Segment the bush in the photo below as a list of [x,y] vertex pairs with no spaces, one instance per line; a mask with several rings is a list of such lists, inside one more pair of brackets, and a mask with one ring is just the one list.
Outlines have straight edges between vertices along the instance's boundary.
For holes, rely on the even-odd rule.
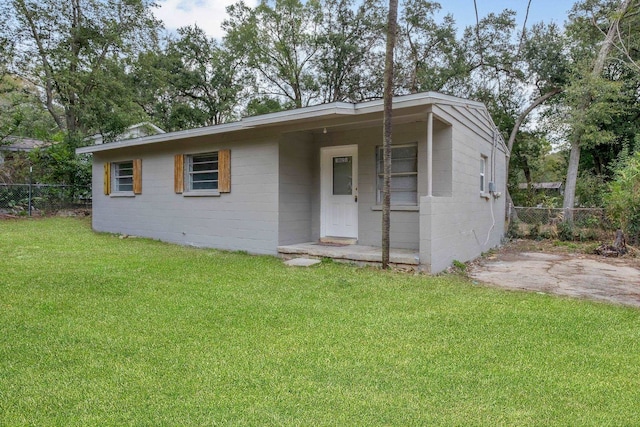
[[605,206],[607,213],[612,220],[615,226],[623,230],[630,244],[637,244],[640,240],[640,150],[621,163],[619,167],[615,169],[614,179],[609,186],[609,192],[605,197]]
[[562,241],[574,241],[574,227],[572,222],[568,221],[562,221],[557,225],[558,229],[558,238]]
[[509,222],[509,224],[507,232],[507,236],[510,238],[517,239],[525,237],[525,235],[522,231],[520,226],[521,222],[519,220],[515,219]]

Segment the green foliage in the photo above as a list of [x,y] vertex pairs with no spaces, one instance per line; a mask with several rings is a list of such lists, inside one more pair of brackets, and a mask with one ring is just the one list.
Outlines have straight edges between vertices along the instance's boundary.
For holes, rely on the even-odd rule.
[[286,110],[294,108],[293,103],[282,104],[276,99],[271,98],[264,96],[266,97],[255,98],[250,101],[247,105],[246,112],[246,116],[253,116]]
[[12,69],[16,74],[27,76],[40,87],[44,104],[60,130],[71,133],[116,132],[126,125],[122,123],[130,115],[136,116],[137,106],[130,97],[131,92],[123,84],[128,58],[153,45],[161,24],[153,18],[151,10],[153,3],[149,0],[88,0],[81,2],[62,2],[55,0],[17,0],[1,3],[0,8],[3,16],[13,16],[4,29],[2,36],[12,38],[19,47]]
[[640,150],[619,165],[614,174],[614,179],[609,186],[609,191],[604,199],[607,212],[614,222],[614,224],[625,232],[629,241],[635,243],[640,242]]
[[462,57],[456,37],[456,28],[453,16],[448,14],[441,18],[441,22],[437,22],[435,18],[441,9],[441,5],[436,2],[427,2],[419,0],[409,0],[404,2],[400,13],[397,50],[395,55],[397,64],[394,71],[398,84],[406,91],[413,93],[425,91],[441,91],[463,68],[461,61]]
[[[28,154],[23,152],[12,153],[11,157],[4,159],[3,163],[0,164],[0,184],[24,184],[29,182],[30,173],[29,172],[29,168],[33,166]],[[33,177],[34,182],[39,182],[39,177],[36,172]]]
[[34,165],[34,170],[38,171],[40,183],[61,184],[71,186],[71,198],[76,198],[86,192],[91,187],[91,160],[86,156],[76,155],[75,149],[85,144],[83,140],[79,135],[74,136],[68,136],[62,141],[43,148],[37,149],[31,153],[31,161]]
[[9,136],[15,136],[39,139],[46,139],[51,128],[55,127],[55,123],[43,107],[38,96],[37,89],[32,85],[19,78],[9,75],[3,75],[0,71],[0,146],[11,143]]
[[524,233],[522,232],[521,223],[519,220],[515,219],[510,221],[509,222],[509,223],[507,231],[507,236],[510,238],[514,239],[518,239],[526,237]]
[[376,67],[381,59],[380,50],[383,41],[384,27],[383,11],[380,2],[376,0],[355,1],[351,0],[320,0],[321,18],[317,27],[317,50],[310,61],[320,89],[319,100],[324,103],[341,101],[356,102],[372,94],[380,94],[382,66]]
[[163,129],[169,131],[181,130],[224,123],[237,118],[236,109],[248,91],[250,80],[240,57],[222,43],[208,37],[201,28],[194,26],[178,28],[178,37],[169,38],[162,49],[141,53],[134,62],[129,78],[131,88],[136,94],[138,101],[148,116]]
[[579,72],[574,75],[571,82],[565,91],[566,100],[569,104],[581,108],[572,108],[567,121],[573,135],[580,135],[580,144],[585,147],[592,147],[604,144],[613,144],[616,140],[616,132],[609,126],[613,123],[613,118],[622,113],[620,101],[622,100],[621,92],[622,82],[609,80],[599,76],[595,77],[586,72]]
[[574,225],[572,221],[562,221],[557,224],[558,232],[558,238],[562,241],[573,241],[575,236],[574,235]]
[[463,262],[457,260],[453,260],[452,265],[454,269],[455,270],[461,273],[465,273],[467,269],[467,265]]
[[604,207],[604,198],[608,190],[608,183],[604,176],[598,175],[583,171],[579,176],[576,185],[576,204],[581,207]]
[[322,18],[320,7],[318,1],[284,0],[261,1],[253,10],[241,2],[226,9],[230,16],[223,26],[226,31],[225,42],[232,51],[244,57],[247,65],[256,71],[262,79],[266,80],[273,93],[293,102],[297,108],[309,105],[319,94],[320,89],[311,68],[311,61],[317,50],[317,29]]

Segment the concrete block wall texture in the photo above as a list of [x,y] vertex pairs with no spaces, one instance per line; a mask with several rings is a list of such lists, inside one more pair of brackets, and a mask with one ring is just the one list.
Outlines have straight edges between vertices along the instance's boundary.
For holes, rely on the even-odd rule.
[[[136,148],[94,153],[93,176],[93,226],[95,230],[142,236],[187,245],[211,247],[232,250],[245,250],[252,253],[276,254],[278,242],[278,142],[273,139],[258,139],[229,142],[211,137],[210,141],[182,143],[178,141],[149,149]],[[174,193],[174,155],[213,151],[227,148],[231,149],[232,192],[213,197],[191,197]],[[118,197],[103,195],[102,169],[105,162],[129,160],[142,157],[142,194],[131,197]]]
[[[319,240],[320,230],[320,156],[321,146],[358,145],[358,243],[364,245],[381,246],[381,212],[376,193],[376,150],[382,143],[382,126],[375,125],[338,131],[330,128],[328,132],[292,131],[285,126],[213,135],[94,153],[94,226],[96,230],[144,236],[182,244],[248,251],[252,253],[275,254],[278,246]],[[419,250],[422,262],[433,272],[441,271],[455,260],[466,261],[499,244],[504,232],[504,210],[506,182],[505,156],[500,144],[494,145],[494,129],[477,108],[448,105],[433,105],[433,197],[427,197],[426,121],[422,119],[394,126],[393,144],[418,143],[418,206],[391,210],[391,246],[397,248]],[[231,149],[231,192],[214,197],[189,197],[174,192],[173,181],[174,155],[207,152],[221,149]],[[142,193],[133,197],[115,197],[102,195],[102,168],[104,163],[137,159],[142,158]],[[481,197],[479,183],[480,157],[485,155],[490,163],[486,181],[493,180],[503,197]]]
[[315,192],[313,176],[313,162],[316,157],[312,133],[296,132],[282,135],[279,144],[279,162],[278,166],[279,176],[278,186],[279,190],[278,217],[278,237],[279,245],[285,245],[308,242],[312,241],[312,202]]
[[[420,250],[421,262],[427,265],[433,274],[448,268],[454,260],[465,262],[475,258],[488,249],[499,245],[504,234],[505,180],[505,158],[503,150],[498,143],[494,148],[493,132],[469,123],[463,114],[455,108],[447,108],[440,111],[452,125],[452,192],[450,197],[423,197],[420,202]],[[487,181],[494,180],[502,197],[496,198],[491,195],[483,196],[480,191],[480,160],[483,155],[487,158],[489,168],[486,172]],[[463,109],[464,113],[471,114]]]

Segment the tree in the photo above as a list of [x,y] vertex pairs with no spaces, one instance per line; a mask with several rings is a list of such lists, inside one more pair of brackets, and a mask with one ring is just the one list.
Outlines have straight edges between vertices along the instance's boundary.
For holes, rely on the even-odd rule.
[[627,235],[631,243],[636,244],[640,241],[640,150],[633,155],[626,158],[615,171],[615,178],[611,183],[609,187],[609,192],[605,197],[607,212],[615,222]]
[[[634,4],[634,0],[625,0],[618,4],[612,4],[607,2],[604,8],[600,9],[600,5],[590,1],[579,3],[574,6],[572,19],[574,23],[573,35],[576,35],[575,29],[583,27],[585,19],[591,19],[599,28],[605,27],[607,31],[600,29],[604,35],[595,58],[584,49],[584,45],[578,45],[580,56],[586,58],[579,64],[583,67],[578,69],[571,86],[575,95],[571,99],[571,121],[572,129],[569,142],[571,150],[567,173],[563,206],[565,210],[565,220],[572,221],[572,209],[575,203],[575,192],[581,151],[584,141],[595,138],[610,138],[612,134],[606,134],[598,131],[595,121],[604,120],[611,114],[610,108],[615,108],[614,100],[617,96],[617,90],[613,82],[603,79],[602,74],[608,62],[610,54],[615,47],[616,39],[620,25],[631,10]],[[592,15],[586,18],[585,13]]]
[[434,15],[442,8],[438,2],[426,2],[422,0],[406,0],[401,11],[398,27],[398,43],[396,55],[396,80],[404,92],[415,93],[425,91],[441,91],[446,88],[448,81],[462,71],[460,60],[462,58],[456,38],[456,30],[453,16],[449,14],[445,15],[441,23],[436,22]]
[[234,118],[234,110],[240,100],[240,95],[248,82],[241,67],[240,59],[232,51],[208,36],[198,26],[178,28],[179,39],[169,45],[168,56],[175,58],[178,69],[172,72],[170,82],[175,91],[177,96],[185,100],[188,107],[202,114],[202,125],[214,125],[226,122]]
[[366,0],[360,5],[356,7],[353,0],[322,0],[321,5],[322,15],[318,28],[317,42],[318,46],[317,52],[311,59],[312,72],[317,75],[321,100],[324,104],[328,102],[347,101],[356,102],[361,101],[377,90],[374,86],[376,71],[381,57],[379,53],[382,41],[381,32],[384,23],[379,0]]
[[385,72],[384,79],[384,116],[383,123],[384,131],[383,154],[383,192],[382,215],[382,268],[387,269],[389,265],[390,247],[390,178],[391,174],[392,114],[393,91],[394,77],[394,52],[397,30],[397,20],[398,0],[389,0],[389,7],[386,34]]
[[[4,16],[13,16],[5,34],[16,41],[17,61],[15,72],[42,89],[44,104],[60,130],[73,134],[99,130],[117,132],[122,126],[122,111],[129,109],[134,105],[128,97],[129,92],[122,84],[127,57],[151,44],[155,41],[160,24],[153,16],[150,9],[153,3],[149,0],[94,0],[61,2],[56,0],[6,0],[1,7]],[[106,126],[115,129],[105,129],[105,115],[120,115],[120,120],[114,120]]]
[[244,55],[246,65],[256,72],[259,95],[275,96],[292,101],[296,108],[310,105],[320,97],[320,89],[315,76],[311,69],[311,60],[318,50],[317,29],[321,20],[320,4],[315,0],[262,0],[255,9],[251,9],[242,2],[237,3],[227,8],[230,18],[223,23],[226,34],[224,40],[231,50]]
[[45,140],[49,138],[50,129],[55,127],[55,124],[40,102],[36,88],[14,76],[6,74],[0,78],[0,145],[7,144],[13,140],[9,137],[25,137]]

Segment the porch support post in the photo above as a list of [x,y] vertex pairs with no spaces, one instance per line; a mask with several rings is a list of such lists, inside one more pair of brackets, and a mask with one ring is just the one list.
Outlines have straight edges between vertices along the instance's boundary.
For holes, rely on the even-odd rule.
[[426,171],[427,175],[427,196],[432,196],[433,170],[433,162],[432,164],[433,156],[432,157],[433,149],[433,114],[431,110],[427,114],[427,167]]

